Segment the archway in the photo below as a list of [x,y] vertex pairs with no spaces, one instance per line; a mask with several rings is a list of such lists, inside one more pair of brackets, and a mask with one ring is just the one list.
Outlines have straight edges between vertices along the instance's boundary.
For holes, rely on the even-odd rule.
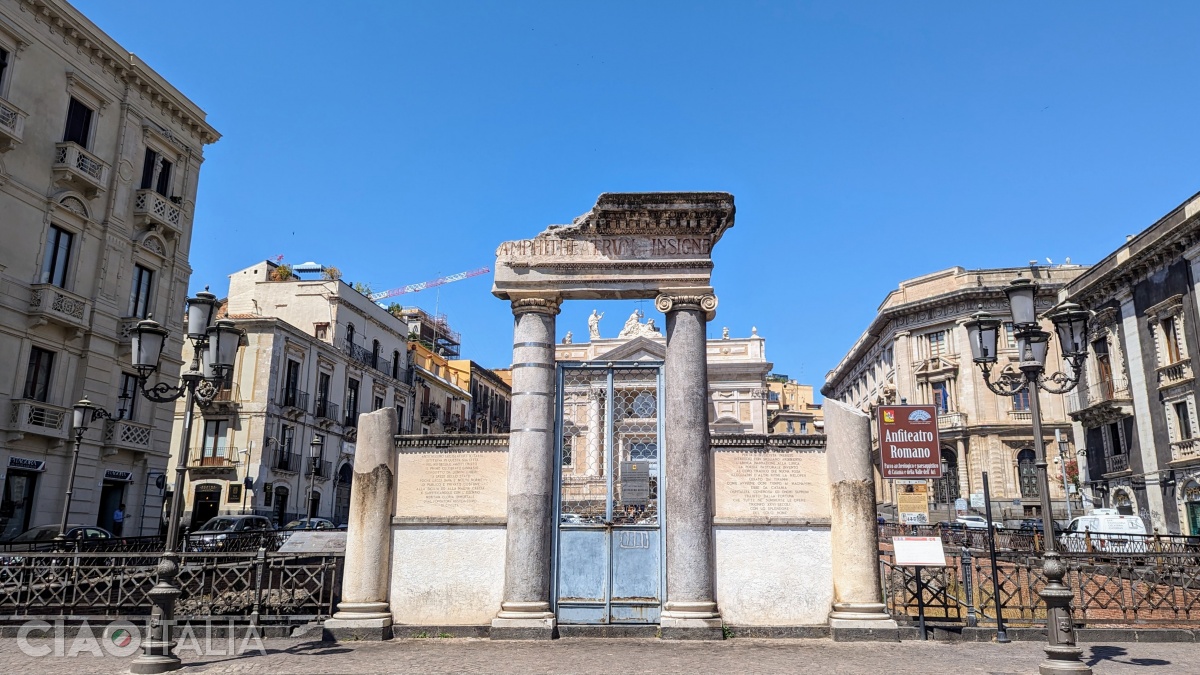
[[1017,473],[1019,489],[1021,498],[1026,499],[1038,498],[1040,494],[1036,465],[1036,453],[1030,449],[1022,449],[1017,454]]
[[335,525],[345,525],[348,520],[350,495],[353,473],[353,469],[349,463],[343,463],[335,478],[336,483],[335,487],[334,504],[332,519]]
[[949,448],[941,448],[941,461],[942,477],[934,481],[934,490],[935,502],[941,504],[951,504],[960,497],[957,453]]

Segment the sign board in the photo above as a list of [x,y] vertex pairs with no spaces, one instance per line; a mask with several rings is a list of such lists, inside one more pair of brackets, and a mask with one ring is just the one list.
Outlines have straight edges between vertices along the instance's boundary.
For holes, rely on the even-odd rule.
[[957,515],[967,515],[968,511],[968,507],[966,499],[960,497],[955,500],[955,510]]
[[281,553],[328,554],[344,554],[346,546],[346,531],[295,531],[283,544],[278,550]]
[[936,410],[933,405],[902,405],[898,406],[881,406],[877,410],[878,433],[880,445],[881,477],[886,478],[901,479],[910,478],[942,478]]
[[33,460],[14,456],[10,456],[8,466],[10,468],[20,469],[32,471],[45,471],[46,462],[42,460]]
[[104,474],[104,480],[112,481],[131,482],[132,480],[132,472],[128,471],[122,471],[107,469]]
[[940,537],[897,537],[892,538],[895,556],[895,564],[901,566],[946,566],[946,559],[942,541]]
[[640,461],[620,461],[620,490],[621,502],[626,505],[645,505],[649,502],[650,491],[649,487],[650,469],[650,461],[638,460]]
[[971,493],[970,498],[970,504],[971,508],[985,508],[985,504],[984,497],[983,493]]
[[928,486],[925,481],[909,480],[897,480],[896,485],[897,495],[896,499],[899,519],[903,524],[912,525],[929,524],[928,499]]

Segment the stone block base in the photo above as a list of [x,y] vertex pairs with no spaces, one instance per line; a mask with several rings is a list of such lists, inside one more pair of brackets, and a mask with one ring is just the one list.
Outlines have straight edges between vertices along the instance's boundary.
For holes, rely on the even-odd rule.
[[324,623],[322,632],[324,639],[335,641],[380,641],[392,639],[392,620],[388,618],[364,619],[345,619],[329,618]]
[[568,625],[558,625],[559,637],[566,638],[639,638],[652,639],[658,636],[659,626],[652,624],[630,624],[624,625],[620,624],[598,625]]
[[681,618],[662,616],[660,620],[660,638],[666,640],[724,640],[724,634],[722,621],[719,617],[711,618]]
[[557,635],[556,619],[552,616],[547,617],[521,619],[496,617],[492,622],[489,637],[494,640],[547,640],[554,639]]

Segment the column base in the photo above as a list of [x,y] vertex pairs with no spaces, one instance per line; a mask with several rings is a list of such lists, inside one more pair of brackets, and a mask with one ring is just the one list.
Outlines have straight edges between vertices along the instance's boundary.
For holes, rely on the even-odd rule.
[[724,640],[723,623],[715,602],[674,602],[668,601],[660,615],[660,638],[668,640]]
[[181,660],[174,655],[168,656],[159,655],[151,656],[142,655],[131,663],[129,671],[131,673],[142,675],[151,675],[169,672],[177,670],[182,667]]
[[895,620],[888,614],[884,603],[834,603],[833,608],[829,615],[830,634],[833,641],[899,641],[899,627]]
[[496,640],[547,640],[557,637],[557,627],[555,615],[549,611],[549,604],[544,602],[503,602],[500,610],[492,622],[489,637]]
[[323,623],[323,637],[337,641],[366,640],[379,641],[392,639],[392,627],[393,618],[387,603],[380,602],[364,603],[353,603],[343,602],[338,604],[338,611]]

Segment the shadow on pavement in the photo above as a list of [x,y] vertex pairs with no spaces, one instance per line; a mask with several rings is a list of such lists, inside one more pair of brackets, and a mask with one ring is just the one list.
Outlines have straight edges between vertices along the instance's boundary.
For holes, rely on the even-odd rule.
[[216,659],[201,661],[189,661],[183,665],[187,666],[200,666],[223,663],[266,655],[279,654],[322,656],[333,655],[351,652],[352,648],[340,647],[335,643],[325,642],[315,640],[308,642],[301,643],[282,649],[265,648],[265,654],[255,649],[248,649],[243,653]]
[[1171,661],[1149,658],[1132,658],[1125,660],[1116,657],[1128,656],[1127,648],[1114,646],[1092,646],[1091,655],[1086,661],[1088,666],[1093,666],[1103,661],[1108,661],[1140,666],[1161,666],[1170,665]]

